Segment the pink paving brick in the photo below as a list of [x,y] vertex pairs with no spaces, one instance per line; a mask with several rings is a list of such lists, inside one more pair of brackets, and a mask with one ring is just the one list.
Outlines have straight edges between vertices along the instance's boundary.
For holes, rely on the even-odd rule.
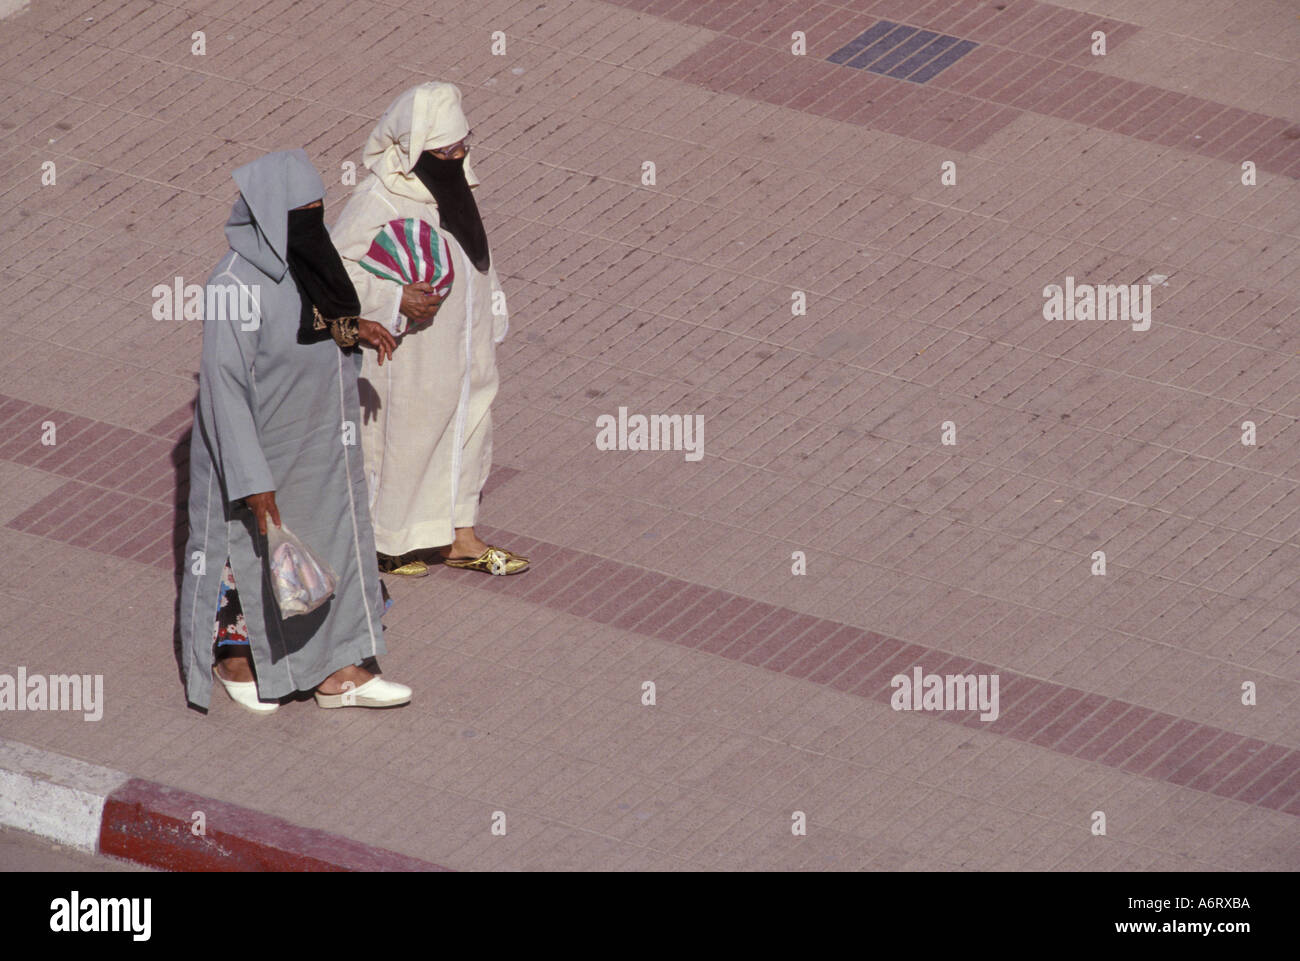
[[597,623],[612,623],[613,619],[628,609],[632,604],[642,601],[656,588],[661,586],[663,579],[657,572],[637,571],[637,577],[623,588],[613,593],[602,603],[584,615]]
[[1070,120],[1095,101],[1096,97],[1112,90],[1116,82],[1107,75],[1094,73],[1081,69],[1076,81],[1062,91],[1057,93],[1052,101],[1041,104],[1036,108],[1040,111],[1061,119]]
[[1112,91],[1099,98],[1092,108],[1082,111],[1071,118],[1075,122],[1098,127],[1107,131],[1118,132],[1119,126],[1129,120],[1135,112],[1159,97],[1163,92],[1132,81],[1120,81]]
[[962,151],[972,150],[981,144],[991,136],[1015,120],[1019,112],[1011,108],[1002,107],[998,110],[988,119],[972,130],[957,138],[951,145],[954,149]]
[[1214,787],[1215,792],[1227,797],[1235,798],[1289,754],[1286,749],[1278,745],[1268,744]]
[[58,422],[55,437],[56,443],[44,448],[38,448],[26,466],[31,466],[41,470],[57,472],[58,466],[67,462],[79,453],[97,433],[95,422],[81,417],[69,417]]
[[817,20],[821,20],[823,15],[817,15],[813,10],[803,14],[798,5],[784,4],[778,7],[767,8],[737,25],[737,35],[748,41],[756,43],[771,42],[775,39],[787,37],[793,29],[798,29],[797,23],[811,21],[815,15]]
[[1283,780],[1271,791],[1259,799],[1258,803],[1269,808],[1294,814],[1294,803],[1300,791],[1300,766],[1295,763],[1295,755],[1292,759],[1290,776]]
[[[848,643],[847,637],[853,637],[853,630],[844,625],[818,619],[814,624],[788,645],[779,650],[764,666],[769,670],[781,672],[791,672],[794,676],[805,677],[820,657],[816,652],[843,631],[846,639],[842,641],[836,640],[832,642],[833,649],[837,651]],[[807,665],[807,669],[800,674],[794,673],[795,666],[801,664]]]
[[21,463],[25,461],[30,462],[48,451],[48,447],[41,442],[45,423],[51,422],[62,413],[50,408],[39,410],[29,410],[20,418],[15,418],[15,423],[6,426],[5,434],[0,436],[0,458]]
[[1121,769],[1139,774],[1146,772],[1158,761],[1198,729],[1198,725],[1185,719],[1178,719],[1152,740],[1140,746],[1138,750],[1120,764]]
[[1166,107],[1163,114],[1153,120],[1137,133],[1141,140],[1159,143],[1167,132],[1176,128],[1185,123],[1204,103],[1199,98],[1191,97],[1181,94],[1175,94],[1172,99],[1167,100]]
[[958,35],[953,28],[964,21],[976,10],[985,8],[976,0],[936,0],[918,10],[915,16],[918,22],[924,24],[933,30],[951,35]]
[[1067,715],[1071,708],[1088,696],[1084,692],[1061,687],[1035,710],[1023,712],[1020,722],[1007,731],[1008,736],[1026,740],[1032,740],[1032,736],[1038,733],[1054,720]]
[[845,625],[837,625],[827,624],[823,630],[827,632],[820,640],[814,639],[816,643],[799,658],[785,668],[785,673],[798,678],[807,678],[818,667],[847,650],[854,645],[861,632],[856,628]]
[[1145,129],[1160,118],[1166,115],[1175,103],[1182,99],[1182,95],[1173,92],[1169,92],[1155,96],[1133,109],[1127,109],[1125,115],[1113,128],[1116,132],[1126,136],[1132,136]]
[[1177,719],[1172,716],[1159,712],[1153,712],[1143,721],[1135,727],[1124,737],[1098,758],[1099,762],[1111,766],[1122,767],[1125,762],[1131,759],[1150,743],[1152,739],[1158,737],[1176,723]]
[[132,432],[120,429],[108,429],[102,436],[102,440],[95,442],[93,447],[87,450],[83,463],[69,465],[70,475],[80,480],[102,483],[113,476],[133,458],[140,437]]
[[1256,804],[1271,793],[1290,776],[1295,769],[1296,755],[1295,751],[1288,751],[1258,775],[1248,784],[1231,797],[1248,804]]
[[905,644],[900,648],[888,654],[884,660],[877,661],[873,669],[866,675],[850,690],[856,695],[874,699],[879,699],[891,692],[891,681],[894,676],[911,673],[913,668],[929,653],[926,648],[917,645]]
[[781,635],[786,626],[797,616],[795,611],[764,605],[767,609],[759,619],[746,629],[737,628],[731,641],[716,651],[721,656],[739,660],[743,660],[764,642]]
[[1206,791],[1215,790],[1218,785],[1226,780],[1231,773],[1259,754],[1268,746],[1265,742],[1252,738],[1244,738],[1234,748],[1222,756],[1218,762],[1201,770],[1187,785],[1195,790]]
[[1231,124],[1211,131],[1200,151],[1210,156],[1219,158],[1250,159],[1245,155],[1249,150],[1251,145],[1256,143],[1255,134],[1271,124],[1272,118],[1256,113],[1248,113]]
[[547,601],[555,609],[571,612],[575,605],[595,592],[597,596],[603,597],[604,586],[622,573],[634,573],[621,570],[618,565],[607,563],[602,564],[598,563],[584,573],[576,572],[569,583],[558,588]]
[[[577,599],[569,605],[568,611],[580,617],[590,617],[593,611],[605,604],[608,599],[616,597],[641,578],[642,572],[633,568],[621,568],[611,564],[610,575],[597,583],[593,582],[585,594],[580,594]],[[519,552],[527,556],[527,546],[521,546]]]
[[1076,67],[1047,61],[1055,67],[1038,82],[1008,102],[1009,106],[1037,113],[1049,113],[1053,105],[1061,103],[1083,85],[1087,79],[1083,71]]
[[1018,15],[1012,18],[1003,19],[997,26],[978,39],[985,40],[990,43],[1006,47],[1017,45],[1017,40],[1035,33],[1062,10],[1044,3],[1035,3],[1017,4],[1014,9]]
[[1059,743],[1055,746],[1055,750],[1072,755],[1092,740],[1129,709],[1130,705],[1112,699],[1107,701],[1065,735]]
[[21,400],[0,394],[0,437],[6,433],[6,426],[9,422],[27,413],[31,405]]
[[[1021,107],[1020,101],[1033,94],[1041,83],[1063,66],[1053,61],[1025,55],[1021,63],[1015,64],[1015,75],[1004,83],[990,88],[986,94],[977,89],[971,93],[976,96],[985,96],[1005,105]],[[1001,79],[1000,75],[989,82],[997,85]]]
[[[697,608],[685,619],[680,619],[672,624],[679,638],[677,642],[692,648],[701,648],[706,642],[725,631],[729,633],[733,622],[737,622],[748,613],[750,617],[758,616],[760,612],[756,608],[756,602],[744,597],[723,595],[719,601],[706,609]],[[715,642],[715,647],[724,641],[719,637]]]
[[1149,719],[1153,712],[1133,704],[1098,732],[1089,740],[1073,752],[1073,756],[1092,761],[1098,761],[1117,743],[1135,728]]
[[785,102],[785,106],[795,110],[811,111],[815,108],[828,109],[838,104],[845,95],[851,95],[865,82],[861,74],[848,68],[839,68],[828,65],[815,65],[815,70],[806,70],[815,81],[803,91]]
[[544,566],[539,565],[539,571],[529,571],[529,578],[520,589],[520,598],[543,597],[553,593],[557,587],[569,583],[569,579],[574,573],[592,568],[592,559],[577,552],[570,552],[552,559],[550,563]]
[[119,493],[98,488],[92,488],[81,497],[63,507],[55,524],[42,533],[53,540],[65,540],[102,514],[124,506],[125,500]]
[[781,671],[799,655],[800,645],[810,638],[820,623],[819,619],[805,614],[796,614],[770,633],[767,637],[739,655],[740,661],[774,671]]
[[1221,732],[1203,725],[1198,725],[1185,738],[1177,743],[1174,748],[1161,757],[1144,772],[1146,776],[1167,781],[1171,775],[1185,765],[1187,761],[1200,753],[1216,739]]
[[1033,11],[1037,4],[1029,0],[1011,0],[1005,4],[984,4],[980,10],[973,12],[964,20],[954,25],[953,32],[957,35],[971,38],[987,44],[1001,33],[1009,32],[1020,19]]
[[110,554],[112,545],[134,534],[154,511],[153,506],[136,499],[130,499],[116,512],[99,517],[69,537],[68,543],[75,546]]
[[1031,39],[1032,52],[1055,59],[1066,59],[1088,49],[1092,41],[1092,33],[1099,21],[1094,15],[1084,12],[1071,12],[1069,16],[1063,18],[1055,32]]
[[1228,108],[1223,105],[1204,101],[1200,98],[1192,97],[1188,110],[1179,120],[1156,137],[1156,143],[1168,146],[1176,146],[1190,150],[1195,149],[1200,144],[1196,139],[1198,132],[1223,115]]
[[1013,51],[994,48],[979,66],[974,69],[959,75],[956,81],[950,82],[953,89],[969,95],[983,98],[987,93],[1001,88],[1011,81],[1020,76],[1023,70],[1031,63],[1030,59]]
[[[780,609],[760,601],[751,601],[735,616],[715,633],[699,644],[698,649],[708,653],[721,655],[735,644],[737,640],[755,629],[772,615],[779,613]],[[724,655],[738,658],[738,654]]]
[[192,404],[187,403],[162,419],[144,432],[171,440],[176,440],[181,434],[192,426],[194,416]]
[[602,568],[601,559],[594,555],[585,555],[562,567],[555,565],[549,570],[544,569],[535,573],[543,574],[536,581],[525,586],[523,597],[544,597],[548,600],[560,598],[566,590],[570,590],[600,572]]
[[865,656],[865,646],[858,637],[854,636],[843,647],[840,651],[833,656],[820,662],[808,676],[808,680],[814,683],[825,684],[829,683],[842,674],[845,670]]
[[997,725],[998,733],[1010,733],[1025,719],[1031,716],[1054,699],[1059,692],[1059,687],[1037,679],[1024,677],[1004,678],[1001,683],[1000,712],[998,719],[991,724]]
[[1224,756],[1229,753],[1244,739],[1237,735],[1221,730],[1216,738],[1208,742],[1202,750],[1193,755],[1181,766],[1170,773],[1167,779],[1173,783],[1183,785],[1188,784],[1207,768],[1217,763]]
[[1051,749],[1058,749],[1058,744],[1066,739],[1075,729],[1084,725],[1095,712],[1109,702],[1100,695],[1090,693],[1063,711],[1043,727],[1031,734],[1028,739],[1032,743]]
[[[615,626],[636,625],[636,629],[659,637],[678,638],[686,626],[697,623],[699,618],[711,611],[715,611],[725,598],[722,592],[702,585],[690,584],[684,581],[673,581],[661,592],[656,593],[650,603],[637,605],[643,609],[632,618],[618,619],[613,622]],[[652,621],[642,622],[644,618],[661,607],[665,608]]]
[[27,533],[39,535],[53,528],[69,504],[75,504],[89,489],[84,485],[73,482],[67,482],[8,522],[7,527]]

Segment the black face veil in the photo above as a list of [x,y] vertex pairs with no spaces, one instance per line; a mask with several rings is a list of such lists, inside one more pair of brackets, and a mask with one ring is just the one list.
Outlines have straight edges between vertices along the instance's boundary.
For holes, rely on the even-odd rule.
[[317,323],[317,311],[326,321],[357,318],[360,313],[360,303],[354,287],[332,242],[324,224],[324,207],[313,207],[288,211],[287,262],[301,298],[300,327],[298,337],[299,343],[314,343],[332,337],[329,324]]
[[441,159],[424,150],[412,170],[433,196],[438,206],[441,227],[454,236],[480,273],[485,273],[490,265],[490,255],[484,226],[470,187],[465,176],[463,159]]

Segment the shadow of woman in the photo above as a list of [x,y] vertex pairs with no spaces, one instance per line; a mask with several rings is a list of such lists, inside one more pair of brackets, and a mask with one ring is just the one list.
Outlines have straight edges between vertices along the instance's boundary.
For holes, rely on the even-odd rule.
[[[193,428],[192,423],[177,439],[171,453],[174,481],[172,505],[173,513],[173,563],[172,567],[174,584],[173,625],[173,651],[181,687],[184,691],[186,682],[180,627],[181,590],[189,528],[188,507],[190,469],[190,451]],[[190,406],[192,412],[197,401],[197,392]]]

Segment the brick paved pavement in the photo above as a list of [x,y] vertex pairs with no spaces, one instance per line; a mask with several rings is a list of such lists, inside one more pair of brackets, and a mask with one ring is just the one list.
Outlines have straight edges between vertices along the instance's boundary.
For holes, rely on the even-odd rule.
[[[306,17],[292,3],[134,3],[45,2],[0,21],[0,240],[6,265],[0,321],[11,345],[0,390],[0,671],[104,673],[104,719],[0,713],[3,735],[456,868],[1294,869],[1299,865],[1300,519],[1298,262],[1296,17],[1269,3],[794,2],[317,3]],[[536,569],[515,579],[447,571],[393,588],[386,671],[417,688],[417,702],[400,712],[320,712],[305,702],[253,719],[219,698],[207,718],[186,709],[171,650],[175,522],[198,351],[198,322],[153,320],[153,285],[202,281],[223,250],[233,167],[266,150],[303,145],[331,184],[326,215],[347,197],[338,174],[397,90],[436,76],[465,89],[485,219],[513,309],[484,522],[496,540],[536,557]],[[999,674],[1000,717],[891,710],[891,676],[924,672]],[[631,412],[704,415],[705,455],[597,450],[596,417]],[[1071,276],[1080,284],[1151,284],[1151,329],[1134,332],[1128,320],[1044,320],[1044,287]],[[791,836],[791,812],[807,813],[808,836]],[[492,812],[507,812],[507,836],[490,834]],[[1091,55],[1093,30],[1106,32],[1106,56]]]

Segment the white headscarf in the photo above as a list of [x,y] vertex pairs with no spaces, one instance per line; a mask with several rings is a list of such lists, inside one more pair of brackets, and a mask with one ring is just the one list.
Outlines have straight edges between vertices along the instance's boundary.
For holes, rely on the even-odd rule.
[[[467,135],[469,127],[461,107],[462,92],[454,84],[434,81],[416,86],[399,95],[386,111],[368,138],[363,154],[363,163],[394,193],[425,203],[431,202],[431,194],[412,171],[422,152],[455,144]],[[463,162],[467,182],[472,187],[480,183],[472,169],[467,154]]]

